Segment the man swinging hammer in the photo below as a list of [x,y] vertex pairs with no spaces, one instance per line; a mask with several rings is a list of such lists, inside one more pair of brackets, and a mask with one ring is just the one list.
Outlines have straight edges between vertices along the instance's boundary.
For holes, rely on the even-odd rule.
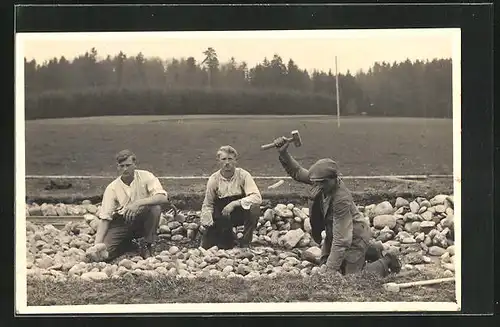
[[[370,247],[371,232],[369,226],[357,208],[350,192],[340,177],[337,163],[333,160],[328,158],[320,159],[307,170],[301,166],[290,154],[287,149],[291,141],[283,136],[274,140],[274,144],[278,149],[280,162],[289,176],[291,176],[294,180],[311,186],[309,207],[312,236],[316,243],[320,244],[322,240],[321,232],[325,229],[326,235],[322,248],[321,264],[325,264],[329,269],[347,274],[358,272],[362,270],[373,272],[382,276],[386,276],[391,272],[400,272],[401,264],[396,255],[391,252],[382,257],[381,250],[373,251]],[[367,263],[367,252],[379,254]]]

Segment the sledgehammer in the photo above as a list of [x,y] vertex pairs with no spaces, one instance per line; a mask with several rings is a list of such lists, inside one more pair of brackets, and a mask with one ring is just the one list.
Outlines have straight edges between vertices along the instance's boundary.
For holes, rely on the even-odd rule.
[[453,281],[456,279],[453,277],[448,277],[450,278],[445,278],[428,280],[412,282],[398,284],[393,282],[385,284],[383,286],[385,290],[391,292],[395,292],[395,293],[399,292],[401,288],[407,288],[415,286],[437,284],[445,282]]
[[[293,142],[293,143],[296,147],[300,147],[302,145],[302,141],[299,133],[298,130],[295,130],[291,132],[292,137],[290,138],[286,138],[288,142]],[[270,144],[262,145],[261,148],[262,150],[266,150],[277,146],[276,145],[275,143],[268,143]]]

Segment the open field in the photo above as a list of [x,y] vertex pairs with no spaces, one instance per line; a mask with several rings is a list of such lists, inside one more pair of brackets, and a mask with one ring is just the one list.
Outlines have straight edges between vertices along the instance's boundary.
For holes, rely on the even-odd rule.
[[[105,175],[110,179],[69,180],[73,188],[66,190],[44,190],[49,180],[27,180],[26,187],[27,197],[37,202],[56,197],[71,201],[100,196],[115,174],[114,154],[124,148],[130,148],[138,154],[139,167],[150,170],[158,176],[183,176],[190,175],[207,176],[216,170],[215,153],[219,145],[232,144],[240,153],[239,165],[257,176],[281,176],[285,175],[274,150],[261,151],[260,145],[270,142],[279,135],[289,135],[291,130],[299,129],[303,140],[303,147],[297,148],[291,147],[291,152],[300,163],[307,167],[320,157],[331,157],[338,161],[344,175],[452,174],[452,121],[439,119],[397,118],[343,118],[338,130],[335,117],[319,116],[129,116],[125,117],[102,117],[40,120],[26,122],[26,175]],[[354,192],[389,194],[396,190],[404,196],[415,194],[432,196],[438,193],[450,193],[453,187],[452,180],[446,179],[406,185],[372,180],[345,180]],[[206,179],[193,180],[162,180],[164,186],[174,198],[177,194],[203,194]],[[284,185],[271,192],[266,188],[278,180],[257,180],[258,185],[265,194],[306,194],[307,188],[290,180],[286,180]]]
[[280,135],[290,135],[290,131],[297,129],[302,134],[303,146],[299,148],[291,148],[291,152],[306,168],[321,157],[331,157],[337,160],[344,175],[443,174],[452,174],[452,120],[407,118],[343,118],[338,130],[335,117],[321,116],[265,116],[261,117],[243,116],[137,116],[133,117],[103,117],[26,121],[26,175],[115,175],[114,154],[125,147],[137,153],[140,167],[149,170],[160,176],[210,175],[216,168],[215,153],[220,145],[230,144],[240,152],[239,164],[254,175],[269,176],[284,175],[274,150],[261,151],[259,145],[268,143]]

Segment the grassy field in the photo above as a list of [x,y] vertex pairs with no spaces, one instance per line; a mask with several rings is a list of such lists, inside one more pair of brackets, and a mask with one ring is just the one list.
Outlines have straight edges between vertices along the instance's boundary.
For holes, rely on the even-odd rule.
[[385,292],[382,284],[395,281],[399,283],[443,277],[439,272],[418,272],[414,270],[396,277],[392,276],[382,278],[364,273],[342,276],[329,274],[322,276],[313,276],[306,282],[299,276],[285,276],[274,279],[241,280],[237,279],[199,278],[192,280],[165,277],[158,279],[135,276],[129,279],[108,280],[100,282],[87,282],[75,280],[69,283],[55,282],[29,278],[27,288],[28,305],[69,305],[92,304],[140,304],[163,303],[230,303],[263,302],[381,302],[391,301],[406,302],[455,302],[455,283],[447,283],[403,289],[398,293]]
[[[323,116],[130,116],[125,117],[100,117],[26,121],[26,175],[105,175],[110,179],[69,180],[73,187],[68,190],[44,190],[49,180],[27,180],[26,187],[28,198],[41,201],[52,198],[77,199],[100,196],[106,186],[116,174],[114,154],[124,148],[130,148],[138,154],[139,167],[150,170],[159,176],[183,176],[190,175],[207,176],[216,170],[215,152],[220,145],[232,144],[240,153],[239,165],[257,176],[285,176],[274,149],[262,151],[259,145],[271,142],[276,136],[289,135],[294,128],[300,131],[304,145],[299,148],[291,147],[291,152],[305,168],[321,157],[331,157],[337,160],[343,175],[452,174],[452,121],[439,119],[397,118],[343,118],[339,129],[335,118]],[[452,192],[452,180],[441,180],[409,185],[368,180],[346,180],[348,186],[356,192],[392,193],[430,195],[441,192]],[[188,193],[198,195],[204,191],[206,179],[194,180],[167,180],[162,182],[171,195]],[[258,184],[262,191],[269,194],[305,194],[306,187],[289,180],[277,190],[268,192],[267,187],[278,180],[259,180]]]
[[266,116],[262,117],[246,116],[178,116],[137,116],[133,117],[96,117],[90,118],[26,121],[26,174],[43,175],[115,175],[114,154],[127,147],[137,154],[140,167],[151,171],[158,175],[210,175],[216,168],[215,153],[219,146],[229,144],[236,148],[240,155],[239,164],[253,174],[267,176],[284,175],[275,150],[261,151],[259,145],[268,143],[278,136],[289,135],[292,130],[299,130],[303,141],[303,147],[291,148],[291,152],[306,168],[321,157],[330,157],[337,160],[344,175],[436,174],[452,174],[452,121],[440,119],[396,118],[344,118],[339,129],[335,117],[319,116]]

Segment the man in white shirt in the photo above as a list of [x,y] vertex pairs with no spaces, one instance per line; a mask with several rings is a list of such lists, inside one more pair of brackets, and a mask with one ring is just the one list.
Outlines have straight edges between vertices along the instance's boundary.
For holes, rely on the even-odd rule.
[[215,245],[222,249],[234,248],[236,238],[233,231],[233,227],[244,225],[244,229],[243,236],[239,243],[242,248],[249,248],[252,240],[254,230],[255,230],[260,213],[260,205],[262,202],[262,198],[258,188],[250,173],[240,167],[236,167],[238,154],[236,150],[230,146],[221,146],[217,152],[217,159],[221,168],[211,175],[207,183],[205,197],[202,205],[201,216],[201,224],[206,229],[202,235],[201,246],[206,249]]
[[111,261],[125,252],[130,248],[132,239],[143,237],[145,243],[141,251],[143,257],[153,256],[154,250],[154,244],[161,213],[161,205],[168,202],[168,194],[163,188],[158,178],[149,171],[136,169],[136,155],[129,150],[122,150],[116,155],[117,167],[120,176],[110,183],[105,190],[98,216],[100,222],[95,239],[95,243],[105,243],[109,255],[107,262]]

